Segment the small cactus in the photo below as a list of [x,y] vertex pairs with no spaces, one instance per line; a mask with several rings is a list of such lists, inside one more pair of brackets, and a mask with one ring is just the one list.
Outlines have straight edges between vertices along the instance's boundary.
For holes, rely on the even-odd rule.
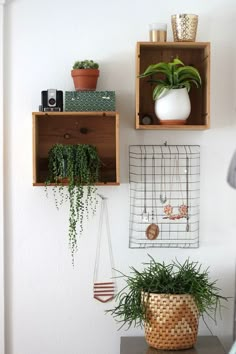
[[92,60],[84,60],[82,61],[76,61],[73,66],[73,69],[97,69],[99,68],[99,64],[95,62]]

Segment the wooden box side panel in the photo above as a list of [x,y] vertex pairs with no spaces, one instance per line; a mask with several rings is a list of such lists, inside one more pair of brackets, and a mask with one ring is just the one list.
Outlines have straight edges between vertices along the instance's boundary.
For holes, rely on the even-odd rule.
[[38,114],[36,113],[33,118],[35,122],[34,143],[34,156],[36,161],[34,161],[35,177],[35,183],[44,183],[48,175],[48,152],[54,144],[90,144],[96,146],[101,162],[101,171],[100,178],[102,183],[117,183],[117,168],[116,155],[117,143],[116,136],[117,132],[116,117],[115,113],[110,115],[106,114],[102,115],[92,114],[90,116],[81,114],[52,114]]
[[120,135],[119,130],[120,132],[119,125],[119,116],[120,115],[116,114],[115,122],[116,126],[116,159],[116,183],[120,184],[120,147],[119,143],[120,139]]

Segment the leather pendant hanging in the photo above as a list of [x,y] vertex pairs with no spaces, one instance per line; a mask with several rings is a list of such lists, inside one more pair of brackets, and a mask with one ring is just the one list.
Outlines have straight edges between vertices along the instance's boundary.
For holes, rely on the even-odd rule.
[[[152,184],[151,182],[152,190],[152,222],[147,228],[145,234],[146,232],[146,237],[150,240],[154,240],[158,237],[160,230],[159,231],[159,226],[153,221],[155,221],[156,209],[157,209],[156,202],[157,198],[156,194],[156,190],[155,171],[155,162],[154,149],[153,147],[152,166]],[[157,220],[157,215],[156,218]]]
[[158,237],[159,233],[159,228],[157,224],[152,223],[152,224],[149,225],[146,230],[146,237],[150,240],[154,240]]
[[115,294],[115,283],[113,282],[103,282],[99,283],[94,283],[94,298],[99,301],[104,303],[109,301],[113,299]]

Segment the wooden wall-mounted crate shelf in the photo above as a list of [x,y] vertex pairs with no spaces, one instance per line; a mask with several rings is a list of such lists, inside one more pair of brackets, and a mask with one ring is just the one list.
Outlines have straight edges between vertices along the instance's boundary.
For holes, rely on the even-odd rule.
[[[210,125],[210,43],[206,42],[164,42],[159,43],[149,42],[137,42],[136,63],[136,129],[165,129],[198,130],[208,129]],[[153,88],[148,81],[149,78],[145,78],[139,79],[137,76],[144,72],[148,65],[160,62],[169,62],[177,57],[183,61],[185,65],[191,65],[195,67],[199,70],[202,80],[202,87],[200,88],[192,87],[190,91],[191,109],[191,113],[186,125],[160,125],[158,120],[154,112],[154,103],[152,96]],[[153,125],[142,125],[142,118],[147,115],[152,118]]]
[[119,185],[119,115],[115,112],[35,112],[31,115],[33,116],[33,186],[43,186],[48,174],[48,152],[53,145],[58,143],[63,144],[91,144],[96,146],[98,151],[99,156],[102,162],[101,171],[101,179],[97,185]]

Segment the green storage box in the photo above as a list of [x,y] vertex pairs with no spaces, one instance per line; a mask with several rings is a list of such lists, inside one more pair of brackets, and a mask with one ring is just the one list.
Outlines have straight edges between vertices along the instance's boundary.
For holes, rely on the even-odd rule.
[[116,111],[115,100],[115,91],[65,91],[65,111],[79,111],[83,112],[90,111]]

